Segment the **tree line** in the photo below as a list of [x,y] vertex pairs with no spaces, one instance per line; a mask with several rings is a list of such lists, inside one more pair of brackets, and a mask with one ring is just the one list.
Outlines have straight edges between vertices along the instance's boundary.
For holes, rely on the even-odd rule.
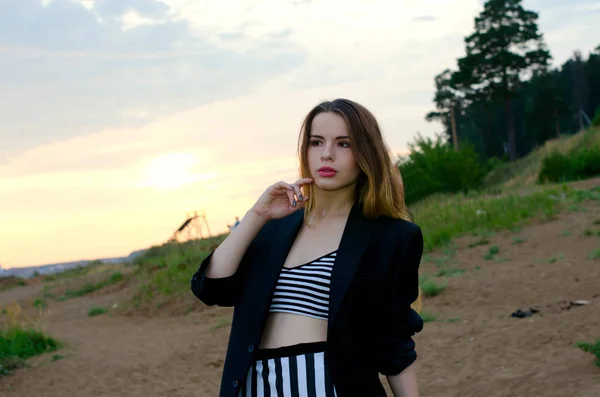
[[436,109],[425,116],[428,121],[440,121],[444,128],[444,136],[454,149],[470,144],[482,159],[503,158],[512,161],[527,154],[547,140],[566,134],[573,134],[600,120],[600,45],[587,55],[575,50],[573,57],[557,68],[550,68],[552,57],[537,24],[538,13],[524,8],[521,0],[487,0],[484,9],[475,19],[474,32],[465,38],[465,55],[457,60],[456,70],[445,69],[434,78],[436,90],[434,101]]

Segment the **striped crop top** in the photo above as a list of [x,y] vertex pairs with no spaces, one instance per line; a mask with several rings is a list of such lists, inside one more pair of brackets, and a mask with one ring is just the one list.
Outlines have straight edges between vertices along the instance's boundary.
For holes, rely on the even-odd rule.
[[275,289],[270,308],[271,313],[277,312],[298,314],[320,319],[327,320],[328,316],[331,275],[337,252],[337,250],[302,265],[292,268],[282,267]]

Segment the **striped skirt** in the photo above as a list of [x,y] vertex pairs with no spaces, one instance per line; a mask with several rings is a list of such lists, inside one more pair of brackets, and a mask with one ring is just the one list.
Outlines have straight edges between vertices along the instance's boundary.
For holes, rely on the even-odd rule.
[[326,342],[317,342],[315,343],[307,343],[273,349],[261,349],[257,351],[255,360],[248,372],[245,383],[240,390],[239,397],[338,397],[329,372],[327,347]]

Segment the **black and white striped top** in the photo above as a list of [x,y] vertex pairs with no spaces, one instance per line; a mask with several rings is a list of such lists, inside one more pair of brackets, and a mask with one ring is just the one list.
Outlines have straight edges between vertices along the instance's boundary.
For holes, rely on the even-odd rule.
[[337,250],[302,265],[292,268],[282,267],[275,289],[270,308],[270,312],[280,312],[298,314],[320,319],[327,320],[328,315],[331,275],[337,252]]

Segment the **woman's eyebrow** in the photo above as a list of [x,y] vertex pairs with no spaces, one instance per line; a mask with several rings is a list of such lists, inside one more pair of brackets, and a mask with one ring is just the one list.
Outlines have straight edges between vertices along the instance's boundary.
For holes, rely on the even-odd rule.
[[[343,136],[338,136],[334,139],[347,139],[350,137],[346,135]],[[309,137],[313,138],[317,138],[324,139],[324,137],[319,135],[312,135]]]

